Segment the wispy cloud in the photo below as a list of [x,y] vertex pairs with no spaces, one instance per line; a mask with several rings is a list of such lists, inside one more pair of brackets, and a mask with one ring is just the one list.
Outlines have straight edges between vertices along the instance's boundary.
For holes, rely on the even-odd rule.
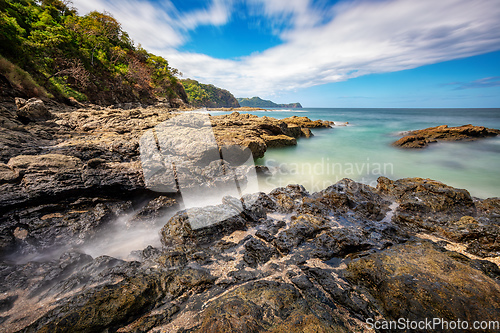
[[184,44],[188,38],[188,32],[202,25],[212,25],[216,26],[225,24],[230,16],[232,0],[213,0],[205,7],[187,12],[180,12],[171,1],[167,0],[157,2],[153,2],[145,0],[72,0],[73,4],[78,10],[80,14],[86,14],[93,10],[102,11],[106,11],[112,14],[122,25],[125,31],[129,33],[136,43],[140,43],[148,49],[157,48],[165,49],[178,47]]
[[187,76],[225,88],[240,96],[260,95],[264,97],[276,93],[333,82],[343,81],[366,74],[392,72],[493,51],[500,49],[500,7],[497,0],[407,0],[345,1],[332,6],[325,5],[318,7],[307,0],[247,0],[247,4],[258,14],[272,20],[288,20],[289,24],[279,32],[283,44],[236,60],[218,59],[202,54],[179,52],[178,48],[189,38],[189,31],[202,24],[223,25],[230,19],[236,0],[213,0],[208,7],[181,14],[170,1],[150,2],[143,0],[74,0],[75,5],[83,12],[89,9],[108,10],[119,20],[134,39],[150,50],[163,55],[177,68]]
[[452,86],[457,86],[453,89],[455,90],[462,90],[467,89],[482,88],[495,87],[500,86],[500,77],[488,77],[469,82],[454,82],[445,84],[445,85]]

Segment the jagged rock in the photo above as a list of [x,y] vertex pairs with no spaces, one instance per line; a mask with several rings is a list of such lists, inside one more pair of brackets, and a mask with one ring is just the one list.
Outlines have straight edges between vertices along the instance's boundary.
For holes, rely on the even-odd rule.
[[116,284],[94,289],[87,292],[64,305],[58,307],[48,313],[27,328],[25,332],[61,331],[65,330],[80,331],[99,331],[109,327],[114,327],[128,323],[141,314],[150,309],[163,297],[163,276],[156,274],[152,275],[146,274],[128,278]]
[[309,128],[301,128],[301,136],[303,136],[307,138],[309,138],[314,135],[313,134]]
[[[380,177],[377,189],[345,179],[323,191],[310,194],[301,186],[289,186],[264,194],[245,195],[241,200],[224,196],[222,205],[191,209],[175,214],[160,231],[164,248],[149,247],[134,254],[138,262],[127,262],[107,257],[93,258],[73,251],[50,263],[31,263],[19,265],[0,264],[0,278],[4,277],[4,291],[10,291],[27,285],[32,296],[44,302],[56,297],[60,300],[44,311],[35,302],[38,315],[18,312],[26,297],[16,292],[5,293],[5,327],[28,327],[26,331],[67,329],[71,321],[73,330],[117,330],[125,332],[148,330],[207,332],[228,329],[263,331],[271,329],[330,331],[358,331],[363,329],[366,319],[396,320],[400,317],[414,318],[437,317],[452,320],[461,316],[469,321],[498,317],[500,268],[490,261],[479,260],[445,249],[417,238],[417,232],[435,233],[449,240],[468,245],[465,254],[486,252],[491,256],[495,250],[487,244],[474,253],[474,235],[495,235],[486,225],[492,226],[498,206],[495,200],[471,200],[467,192],[433,181],[415,178],[395,181]],[[87,214],[96,217],[95,222],[111,213],[128,210],[117,203],[96,204]],[[150,201],[137,215],[154,216],[170,203],[169,197],[160,197]],[[418,213],[418,207],[422,210],[420,218],[435,223],[436,227],[431,230],[409,219],[403,224],[400,217]],[[51,214],[45,220],[52,225],[59,223],[64,215]],[[20,168],[36,168],[21,157],[15,164]],[[416,195],[422,200],[421,206],[404,206],[404,202],[415,200]],[[34,231],[18,229],[16,235],[28,239]],[[25,213],[12,227],[27,227]],[[80,210],[88,203],[82,200],[72,206]],[[85,221],[82,226],[95,224],[80,218],[74,221]],[[395,209],[391,201],[403,206],[402,210]],[[448,220],[446,216],[459,216],[458,220]],[[93,229],[81,233],[92,235]],[[461,215],[467,211],[476,215]],[[35,278],[40,272],[45,278]]]
[[289,253],[307,239],[313,237],[322,230],[327,228],[326,220],[320,217],[316,217],[311,215],[300,215],[298,216],[292,216],[292,220],[290,228],[284,230],[278,234],[274,240],[274,243],[278,250],[283,253]]
[[295,145],[297,144],[296,139],[292,137],[285,135],[277,135],[273,136],[263,135],[262,137],[266,144],[268,148],[276,148]]
[[[303,128],[330,128],[330,122],[319,121],[312,121],[306,117],[292,117],[279,120],[268,117],[260,117],[248,114],[240,114],[236,111],[229,115],[217,116],[211,118],[215,136],[219,143],[224,142],[238,144],[249,148],[252,152],[254,158],[259,158],[263,156],[268,147],[280,147],[298,144],[296,139],[302,136],[309,137],[310,130],[303,132]],[[238,130],[236,131],[229,129],[231,125],[238,125]]]
[[399,204],[392,219],[396,223],[416,231],[433,232],[450,239],[466,244],[469,252],[482,257],[493,256],[498,256],[500,252],[499,242],[500,238],[500,228],[497,223],[498,209],[498,198],[474,201],[466,190],[454,188],[433,180],[417,178],[410,178],[393,181],[381,176],[378,181],[377,189],[380,193],[393,196],[395,200]]
[[21,120],[26,121],[34,121],[32,122],[47,120],[53,117],[52,113],[47,108],[42,100],[37,98],[32,98],[27,101],[21,98],[16,98],[16,104],[18,108],[17,115]]
[[19,173],[15,172],[12,168],[5,164],[1,163],[0,164],[0,184],[4,183],[15,182],[19,177]]
[[277,332],[303,332],[307,331],[324,332],[348,332],[347,323],[343,323],[328,305],[310,304],[307,300],[303,299],[301,295],[292,285],[273,281],[258,281],[248,283],[228,293],[213,303],[204,311],[201,323],[191,331],[198,332],[221,332],[225,331],[236,332],[263,332],[271,330]]
[[[396,319],[400,316],[419,316],[481,320],[498,317],[500,268],[494,263],[499,253],[500,199],[473,199],[467,191],[450,187],[435,181],[416,178],[397,180],[380,178],[377,189],[346,179],[318,193],[308,193],[301,185],[291,185],[265,193],[246,194],[242,198],[224,197],[221,205],[188,209],[171,216],[175,194],[154,193],[148,184],[142,168],[148,163],[165,168],[165,157],[159,148],[151,159],[141,160],[140,138],[159,124],[174,117],[170,110],[154,108],[125,110],[88,107],[67,112],[50,105],[54,118],[39,122],[19,123],[9,108],[0,109],[0,125],[4,124],[0,133],[0,290],[0,321],[5,331],[104,331],[135,332],[152,330],[169,332],[266,331],[365,331],[367,318]],[[280,120],[234,113],[211,118],[218,154],[232,154],[235,160],[211,164],[177,176],[177,180],[201,179],[197,186],[214,186],[213,176],[222,169],[228,172],[227,178],[244,183],[244,176],[251,167],[246,165],[239,169],[232,166],[251,156],[226,145],[237,144],[249,148],[255,157],[262,156],[273,140],[291,142],[308,133],[308,128],[329,127],[328,123],[297,117]],[[145,227],[148,232],[155,233],[154,225],[163,225],[160,235],[163,246],[153,244],[132,252],[126,261],[106,256],[93,258],[80,251],[99,235],[114,237],[116,231]],[[189,164],[177,164],[176,173],[194,167]],[[432,245],[419,237],[438,237],[438,243]],[[189,147],[188,154],[201,156],[198,147]],[[451,246],[461,249],[462,254],[445,250]],[[118,217],[127,217],[127,222],[116,223]],[[149,144],[157,148],[155,135]]]
[[439,228],[438,232],[450,239],[454,241],[467,244],[467,251],[480,257],[496,256],[500,255],[500,226],[495,223],[480,223],[474,218],[470,216],[463,216],[457,221],[451,221],[444,226]]
[[265,264],[267,262],[274,256],[278,254],[275,248],[268,246],[263,242],[253,237],[247,241],[244,246],[245,251],[243,260],[251,267],[256,267],[259,265]]
[[313,121],[308,118],[309,117],[305,117],[291,116],[293,117],[285,118],[283,120],[284,122],[290,125],[291,124],[295,125],[301,128],[327,128],[335,124],[331,121],[317,120]]
[[269,196],[274,199],[277,206],[278,211],[285,212],[290,212],[300,207],[302,203],[303,197],[309,196],[309,194],[302,185],[289,185],[284,188],[279,188],[275,189],[269,193]]
[[107,164],[106,168],[96,169],[85,169],[81,160],[75,157],[58,154],[47,154],[45,155],[20,155],[10,159],[7,165],[17,177],[10,175],[11,182],[16,180],[15,184],[0,184],[2,191],[0,201],[3,209],[13,206],[25,205],[29,202],[38,203],[43,199],[78,195],[85,191],[93,190],[95,194],[113,188],[132,190],[145,188],[139,163],[127,163]]
[[481,215],[483,215],[493,222],[498,223],[496,224],[500,223],[500,198],[490,198],[488,199],[482,200],[475,202],[476,207]]
[[327,230],[316,237],[314,241],[317,248],[313,251],[312,256],[320,258],[323,260],[328,260],[334,257],[343,257],[350,253],[359,252],[372,248],[373,244],[369,242],[366,235],[364,235],[362,231],[352,228],[343,228],[339,229],[333,229]]
[[[35,122],[24,126],[20,123],[0,133],[0,162],[7,164],[14,174],[2,166],[2,173],[4,177],[0,199],[3,208],[22,205],[34,204],[45,195],[66,196],[78,195],[80,191],[98,194],[117,190],[122,193],[147,190],[148,188],[161,190],[165,187],[176,189],[175,182],[160,176],[169,174],[166,169],[162,172],[153,165],[156,175],[145,182],[142,170],[148,162],[152,163],[157,160],[140,161],[139,139],[145,131],[174,116],[168,112],[148,109],[124,111],[120,109],[102,109],[98,110],[82,108],[70,111],[54,109],[58,116],[45,122]],[[235,113],[227,116],[211,117],[214,133],[218,142],[223,146],[230,144],[240,144],[250,149],[255,157],[262,156],[267,148],[266,142],[262,137],[268,134],[260,125],[266,124],[277,129],[280,137],[288,128],[287,123],[271,118],[263,118]],[[44,171],[42,166],[37,170],[11,166],[8,161],[21,155],[31,155],[30,159],[37,159],[36,155],[61,155],[67,160],[71,157],[81,160],[77,166],[55,165],[50,167],[51,171]],[[192,186],[198,186],[200,179],[205,183],[209,172],[202,171],[195,178],[192,173],[178,174],[186,181],[184,185],[188,186],[189,181],[194,182]],[[238,181],[244,182],[245,175],[237,172]],[[27,102],[19,99],[18,103],[20,108]],[[3,113],[12,118],[12,115],[6,108]],[[234,176],[227,175],[227,181],[234,181]],[[292,143],[296,139],[287,136],[287,141]],[[163,184],[159,189],[154,184]],[[193,156],[199,156],[198,152],[193,152]],[[161,158],[157,161],[163,166]],[[290,127],[296,129],[297,125]]]
[[15,130],[13,131],[23,130],[22,123],[17,120],[17,117],[16,112],[9,108],[3,107],[5,106],[0,105],[0,127],[5,128],[3,129]]
[[158,219],[164,216],[168,212],[173,210],[178,207],[178,202],[173,198],[164,196],[160,196],[150,201],[136,213],[133,219],[128,223],[132,224],[140,221],[149,220],[153,220]]
[[443,125],[409,132],[409,134],[393,143],[394,146],[404,148],[423,148],[427,147],[429,143],[434,143],[440,141],[462,141],[460,140],[469,141],[476,140],[480,138],[493,137],[500,134],[500,130],[487,128],[482,126],[474,126],[469,124],[457,127],[448,127],[447,125]]
[[243,218],[240,210],[231,205],[225,204],[214,206],[209,206],[201,208],[192,208],[178,213],[169,220],[161,230],[161,241],[166,246],[172,246],[186,244],[204,244],[214,242],[232,231],[244,229],[246,224]]
[[319,201],[329,207],[341,212],[345,212],[351,210],[364,217],[375,220],[381,220],[385,215],[389,209],[390,202],[380,196],[374,189],[369,186],[355,182],[349,179],[342,179],[342,180],[322,191],[318,197]]
[[105,202],[92,202],[77,204],[68,204],[64,202],[59,204],[45,205],[28,211],[19,208],[9,213],[16,218],[7,216],[0,218],[0,232],[3,236],[2,250],[14,249],[23,254],[34,253],[63,246],[77,246],[97,236],[108,223],[116,219],[121,210],[117,210],[118,203]]
[[91,168],[97,168],[107,162],[105,160],[101,158],[93,158],[88,161],[87,162],[88,167]]

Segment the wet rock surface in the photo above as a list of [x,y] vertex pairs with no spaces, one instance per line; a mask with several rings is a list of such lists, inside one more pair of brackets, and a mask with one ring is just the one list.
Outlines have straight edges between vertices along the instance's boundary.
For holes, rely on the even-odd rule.
[[[11,332],[368,332],[367,319],[382,320],[441,318],[448,320],[497,320],[500,316],[500,202],[498,198],[474,199],[466,190],[454,188],[433,180],[417,178],[394,180],[381,177],[376,188],[345,179],[317,193],[310,193],[301,185],[291,185],[265,193],[246,194],[240,199],[228,196],[219,204],[178,211],[180,200],[175,194],[156,193],[147,188],[139,156],[140,135],[173,116],[168,110],[150,109],[59,109],[49,106],[52,119],[22,123],[12,109],[0,109],[1,125],[0,198],[0,330]],[[306,134],[305,129],[330,126],[322,122],[297,117],[277,121],[234,113],[211,118],[217,143],[240,143],[258,156],[283,135],[294,139]],[[98,244],[112,243],[122,229],[154,235],[158,241],[147,243],[127,257],[91,254]],[[212,166],[200,173],[230,169],[230,165]],[[234,172],[233,179],[244,175]]]
[[[380,177],[377,189],[345,179],[320,192],[308,193],[302,186],[289,186],[272,191],[269,195],[261,193],[246,196],[242,199],[226,198],[221,205],[180,211],[166,221],[161,231],[162,247],[148,247],[136,253],[135,260],[120,260],[108,256],[92,257],[75,250],[64,253],[57,259],[17,263],[5,261],[0,265],[1,291],[0,308],[3,324],[11,331],[22,329],[27,332],[47,331],[118,332],[162,331],[169,332],[301,332],[305,331],[336,332],[370,331],[366,319],[384,320],[438,318],[449,320],[496,320],[500,314],[500,272],[496,250],[498,199],[472,199],[467,191],[453,188],[432,180],[416,178],[395,180]],[[151,199],[135,217],[153,216],[173,203],[167,197]],[[233,212],[227,218],[209,226],[196,228],[190,217],[208,218],[221,212]],[[114,202],[99,205],[101,210],[119,214]],[[449,250],[450,243],[462,247],[461,253]],[[242,210],[234,210],[240,201]]]
[[399,244],[379,253],[372,254],[352,262],[348,266],[346,276],[348,280],[365,288],[375,297],[387,319],[394,320],[401,318],[407,318],[411,320],[420,320],[424,318],[441,318],[455,321],[457,317],[471,322],[480,318],[486,321],[498,319],[500,304],[500,286],[497,280],[482,274],[467,261],[460,262],[454,258],[454,253],[444,251],[432,243],[415,241],[404,244]]
[[470,124],[456,127],[449,127],[445,125],[438,126],[415,131],[411,131],[402,138],[392,144],[397,147],[411,149],[428,147],[428,144],[440,141],[471,141],[483,138],[494,137],[500,134],[500,130],[487,128],[482,126],[474,126]]
[[454,188],[433,180],[417,178],[405,179],[393,181],[381,176],[378,181],[377,189],[379,193],[388,194],[398,205],[392,218],[392,222],[406,230],[416,232],[429,232],[463,244],[467,247],[468,252],[480,257],[498,257],[500,253],[500,226],[498,222],[500,200],[496,198],[481,200],[472,198],[467,190]]

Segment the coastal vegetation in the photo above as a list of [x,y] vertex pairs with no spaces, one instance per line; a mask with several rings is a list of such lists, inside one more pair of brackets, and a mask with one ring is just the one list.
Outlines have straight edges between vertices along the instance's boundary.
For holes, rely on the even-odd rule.
[[70,6],[68,1],[56,0],[44,0],[40,1],[28,0],[0,0],[0,74],[27,97],[52,97],[60,101],[64,101],[73,98],[80,102],[85,101],[100,104],[108,104],[128,102],[147,102],[160,97],[173,101],[178,100],[187,102],[184,90],[178,79],[180,72],[176,69],[171,67],[166,59],[148,52],[140,46],[136,46],[117,20],[108,13],[92,12],[84,16],[79,16],[74,8]]
[[181,81],[187,94],[189,103],[193,106],[198,107],[209,107],[213,108],[226,107],[239,107],[240,105],[234,96],[227,90],[216,87],[211,84],[203,84],[191,79],[186,79]]
[[283,107],[286,108],[302,108],[302,105],[300,103],[278,104],[273,102],[269,100],[264,100],[259,97],[254,97],[250,98],[237,98],[238,101],[242,107],[252,107],[273,108]]

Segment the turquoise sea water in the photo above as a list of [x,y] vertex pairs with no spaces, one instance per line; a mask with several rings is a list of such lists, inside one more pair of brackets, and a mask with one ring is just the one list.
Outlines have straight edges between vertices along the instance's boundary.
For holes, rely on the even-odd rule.
[[[260,179],[261,190],[266,191],[276,187],[294,183],[302,184],[310,191],[318,191],[345,177],[375,186],[377,177],[384,175],[392,179],[408,177],[431,178],[455,187],[467,189],[474,196],[482,198],[500,196],[500,138],[485,139],[472,142],[447,142],[432,144],[427,149],[417,150],[403,150],[392,147],[391,143],[401,137],[400,132],[419,129],[446,124],[450,126],[458,126],[468,124],[500,129],[500,109],[353,109],[331,108],[306,108],[298,110],[276,110],[249,112],[261,116],[265,115],[280,118],[290,117],[294,115],[337,122],[348,122],[348,126],[337,126],[332,129],[321,129],[313,130],[314,138],[300,138],[297,146],[268,150],[263,158],[256,160],[258,164],[270,166],[274,173],[273,176]],[[214,115],[223,113],[210,112]]]

